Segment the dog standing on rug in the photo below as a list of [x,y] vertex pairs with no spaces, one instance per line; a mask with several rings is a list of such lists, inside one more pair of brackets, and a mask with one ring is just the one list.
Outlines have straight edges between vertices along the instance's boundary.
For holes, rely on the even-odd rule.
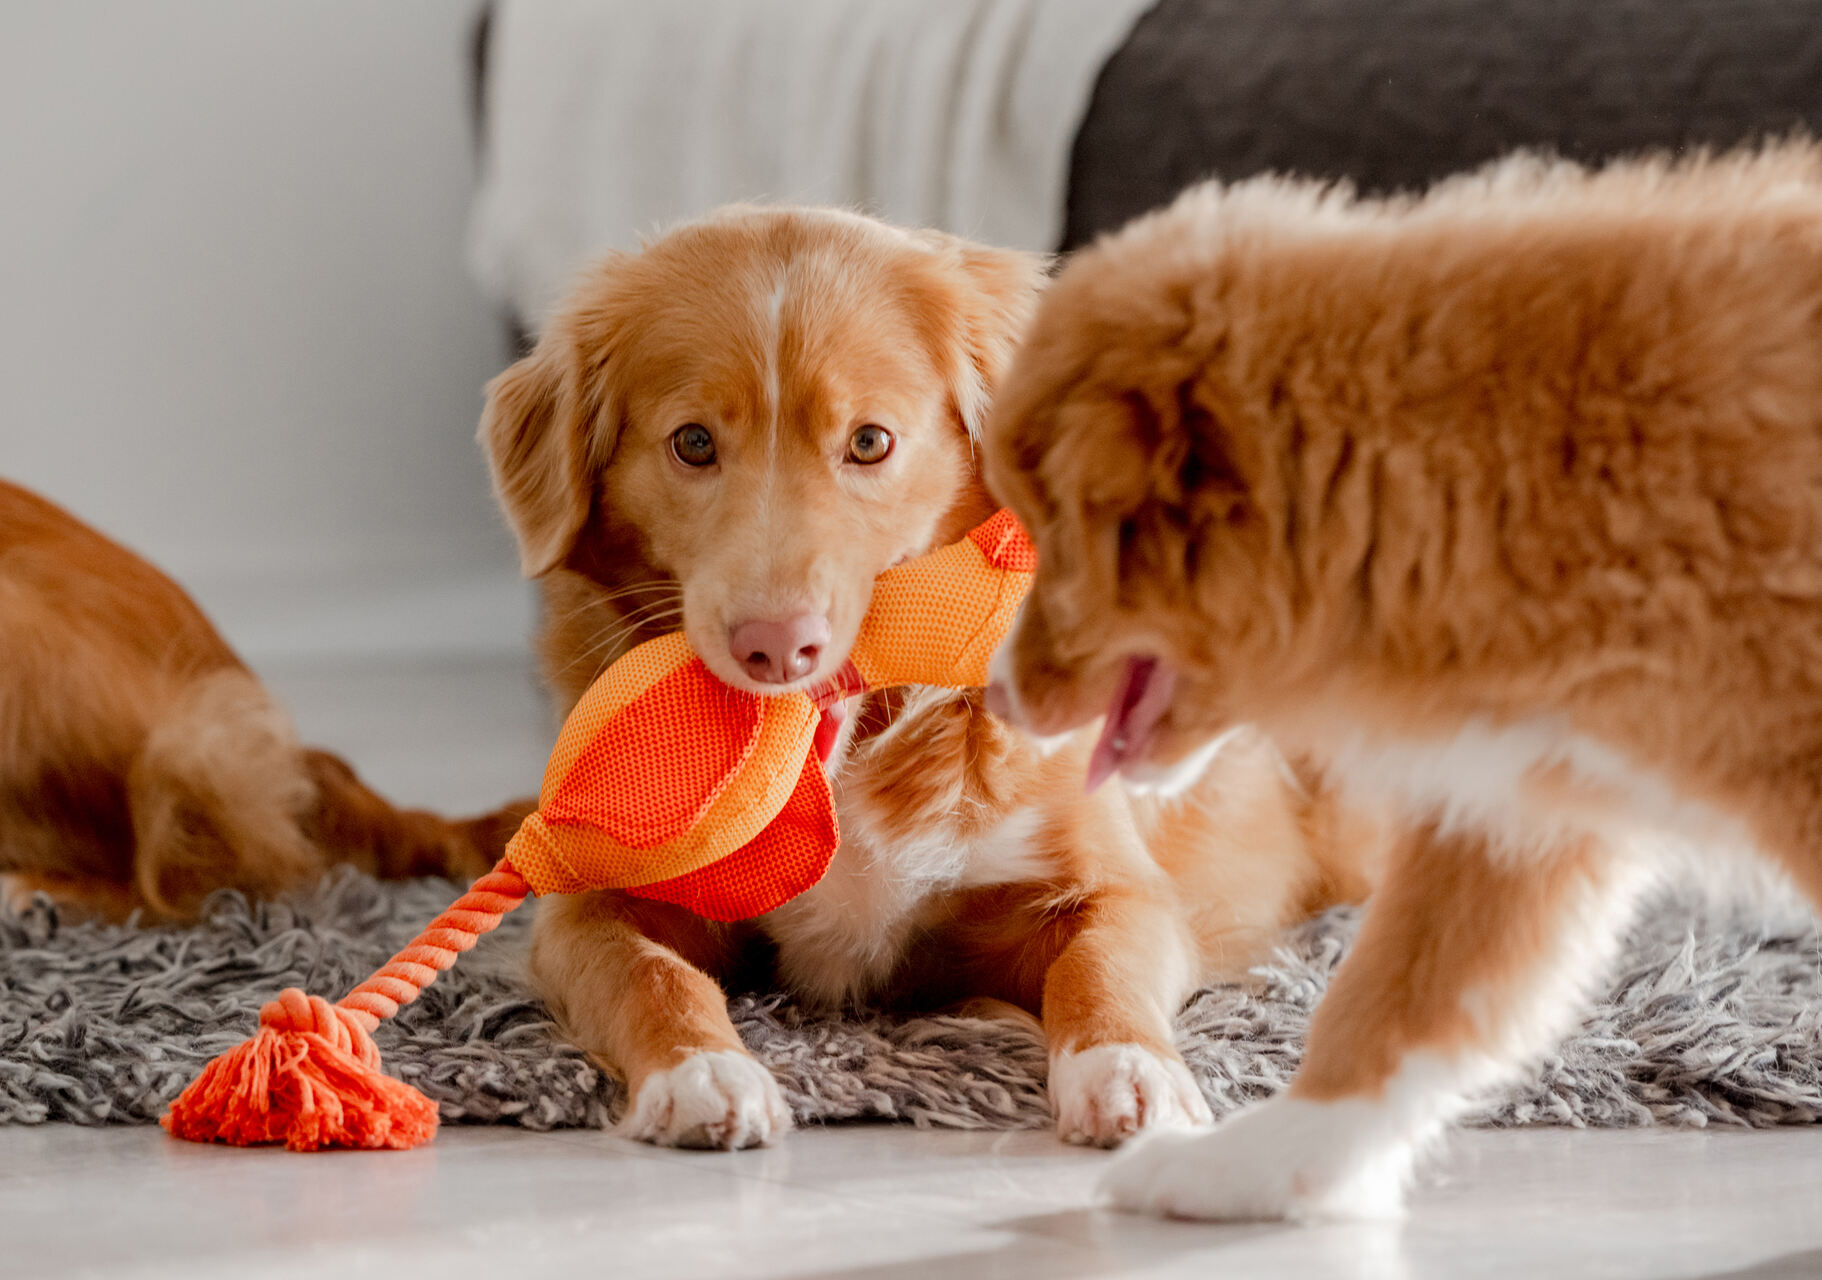
[[151,565],[37,495],[0,479],[0,875],[14,896],[42,891],[69,905],[118,920],[139,909],[155,918],[190,919],[210,892],[226,886],[263,896],[312,882],[337,861],[383,876],[440,875],[469,879],[490,867],[522,815],[522,807],[455,824],[427,812],[398,810],[368,788],[338,756],[298,745],[287,716],[179,586]]
[[[994,511],[976,469],[977,438],[990,396],[1041,287],[1043,261],[831,210],[734,208],[670,232],[636,255],[612,256],[585,274],[532,353],[491,383],[480,434],[528,575],[541,579],[547,611],[542,641],[547,681],[566,709],[629,646],[680,627],[711,671],[730,686],[763,694],[824,686],[841,673],[878,573],[960,536]],[[915,688],[838,701],[821,724],[843,841],[821,883],[751,925],[718,925],[671,905],[607,890],[540,901],[532,969],[569,1037],[627,1080],[626,1133],[661,1144],[733,1149],[771,1140],[791,1119],[775,1081],[741,1046],[720,984],[771,943],[783,982],[810,1002],[931,1008],[984,997],[1040,1016],[1051,1053],[1050,1093],[1063,1137],[1108,1146],[1145,1127],[1207,1120],[1209,1111],[1172,1044],[1172,1018],[1201,980],[1242,970],[1281,923],[1366,892],[1372,850],[1312,778],[1296,779],[1261,739],[1239,741],[1182,801],[1163,805],[1114,786],[1087,798],[1079,785],[1089,742],[1070,742],[1048,757],[982,709],[980,693]]]
[[1153,1141],[1125,1157],[1109,1175],[1114,1200],[1129,1207],[1211,1218],[1378,1214],[1398,1207],[1414,1154],[1474,1092],[1504,1080],[1562,1030],[1613,941],[1631,889],[1669,843],[1712,861],[1754,850],[1822,898],[1822,156],[1794,145],[1747,156],[1620,163],[1599,172],[1521,157],[1407,200],[1369,201],[1315,185],[1269,179],[1197,189],[1076,258],[1051,289],[997,404],[989,438],[989,479],[1035,536],[1041,566],[1019,624],[995,661],[997,697],[1038,733],[1060,733],[1103,716],[1103,754],[1122,777],[1180,783],[1221,760],[1209,747],[1244,722],[1325,763],[1343,786],[1400,802],[1396,840],[1361,933],[1314,1018],[1302,1067],[1290,1089],[1204,1134]]

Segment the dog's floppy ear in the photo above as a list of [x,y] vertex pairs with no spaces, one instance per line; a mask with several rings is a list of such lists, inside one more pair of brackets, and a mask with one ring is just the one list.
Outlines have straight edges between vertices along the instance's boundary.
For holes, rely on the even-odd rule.
[[1010,366],[1012,357],[1031,317],[1047,275],[1048,259],[1039,254],[987,247],[941,232],[922,232],[924,242],[952,261],[962,284],[953,303],[961,324],[958,357],[952,372],[957,413],[970,436],[979,439],[998,382]]
[[603,411],[601,397],[585,392],[574,349],[557,335],[547,335],[533,351],[489,382],[478,436],[487,456],[497,496],[520,547],[522,572],[528,577],[542,576],[564,560],[589,516],[592,497],[591,463],[594,433],[609,428],[598,421]]

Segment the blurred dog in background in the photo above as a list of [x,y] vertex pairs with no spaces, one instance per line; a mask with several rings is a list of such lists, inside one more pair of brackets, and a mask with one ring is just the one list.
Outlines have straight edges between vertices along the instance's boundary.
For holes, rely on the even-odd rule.
[[443,875],[466,880],[490,867],[516,826],[522,807],[462,822],[396,808],[365,785],[345,762],[327,752],[299,745],[286,714],[180,587],[153,566],[39,496],[0,480],[0,870],[15,901],[39,890],[70,906],[118,920],[138,909],[153,918],[190,919],[210,892],[228,886],[262,897],[314,881],[333,863],[348,863],[380,876]]

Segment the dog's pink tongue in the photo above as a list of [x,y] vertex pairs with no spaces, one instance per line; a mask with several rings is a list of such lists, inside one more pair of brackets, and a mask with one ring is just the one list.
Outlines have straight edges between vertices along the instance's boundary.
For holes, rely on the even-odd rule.
[[820,760],[827,764],[848,714],[845,702],[836,701],[823,709],[815,729],[814,746]]
[[1168,707],[1175,681],[1174,672],[1154,657],[1134,657],[1128,659],[1123,679],[1110,704],[1101,733],[1090,756],[1086,783],[1087,791],[1092,792],[1130,761],[1143,755],[1163,714]]

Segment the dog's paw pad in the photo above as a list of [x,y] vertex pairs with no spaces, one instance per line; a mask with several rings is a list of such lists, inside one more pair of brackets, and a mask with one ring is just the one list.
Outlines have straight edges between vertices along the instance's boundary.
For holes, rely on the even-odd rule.
[[1183,1062],[1140,1045],[1127,1043],[1098,1045],[1080,1051],[1056,1053],[1050,1068],[1049,1091],[1061,1138],[1072,1143],[1105,1147],[1115,1146],[1143,1130],[1207,1125],[1213,1117]]
[[791,1115],[776,1081],[765,1067],[743,1052],[722,1050],[695,1053],[671,1068],[646,1076],[619,1131],[625,1136],[666,1146],[713,1150],[734,1150],[766,1144],[791,1128]]

